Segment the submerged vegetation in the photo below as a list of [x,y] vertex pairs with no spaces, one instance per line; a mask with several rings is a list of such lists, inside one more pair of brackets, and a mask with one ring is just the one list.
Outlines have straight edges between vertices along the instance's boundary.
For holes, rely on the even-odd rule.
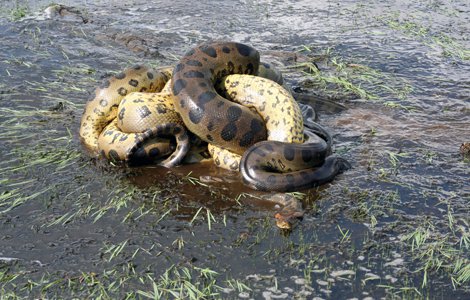
[[[299,63],[293,66],[293,68],[302,70],[306,77],[301,85],[302,87],[322,91],[330,98],[335,99],[341,99],[353,97],[372,100],[384,99],[386,94],[387,98],[392,100],[382,101],[384,105],[409,110],[414,108],[411,106],[405,106],[397,102],[399,100],[405,100],[409,94],[413,91],[410,83],[405,80],[365,65],[360,64],[356,62],[347,62],[342,58],[333,54],[332,49],[328,48],[324,53],[315,57],[310,61]],[[304,46],[302,52],[307,54],[314,52],[311,47]],[[322,64],[321,68],[317,65]]]
[[399,18],[400,14],[396,12],[392,14],[380,17],[377,19],[394,30],[401,32],[411,38],[416,39],[432,48],[441,50],[444,56],[460,60],[470,60],[470,50],[465,47],[453,38],[441,32],[433,32],[432,29],[421,24],[412,19],[407,19]]

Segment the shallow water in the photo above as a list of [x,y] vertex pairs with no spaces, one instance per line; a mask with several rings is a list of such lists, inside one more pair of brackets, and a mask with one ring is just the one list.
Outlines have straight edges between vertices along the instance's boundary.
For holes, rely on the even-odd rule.
[[[188,6],[185,1],[135,1],[125,4],[109,1],[72,1],[81,14],[45,19],[42,12],[48,1],[19,2],[29,9],[24,19],[10,20],[14,4],[3,0],[0,23],[0,101],[1,186],[0,193],[0,294],[7,296],[33,297],[145,297],[155,292],[153,282],[162,290],[183,291],[191,284],[201,291],[219,293],[206,298],[334,298],[469,298],[470,261],[469,207],[470,193],[469,159],[459,154],[459,145],[470,140],[470,79],[469,5],[464,1],[394,1],[387,2],[325,1],[198,1]],[[172,65],[188,48],[208,39],[228,39],[247,43],[260,50],[263,59],[281,68],[290,87],[337,101],[348,108],[338,112],[327,107],[320,110],[318,121],[334,133],[336,151],[353,163],[353,169],[321,188],[304,192],[305,216],[289,234],[274,227],[274,206],[254,198],[260,196],[242,185],[236,174],[220,170],[210,164],[190,165],[168,170],[160,167],[120,168],[91,157],[82,149],[77,135],[84,103],[101,78],[137,63],[156,65]],[[315,60],[324,81],[304,72],[298,65]],[[229,183],[201,183],[200,176],[230,179]],[[324,78],[344,80],[362,89],[349,89]],[[171,281],[160,278],[167,273]]]

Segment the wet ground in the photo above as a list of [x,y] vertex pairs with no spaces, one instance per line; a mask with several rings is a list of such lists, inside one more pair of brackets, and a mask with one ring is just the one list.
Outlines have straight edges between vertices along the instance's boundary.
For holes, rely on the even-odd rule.
[[[460,144],[470,141],[470,5],[465,1],[362,1],[197,1],[188,6],[187,1],[104,1],[72,1],[75,8],[47,19],[43,13],[48,1],[1,1],[0,38],[0,157],[0,298],[134,298],[299,299],[395,298],[466,299],[470,297],[469,223],[470,177],[470,158],[459,153]],[[289,85],[297,92],[305,92],[345,105],[346,111],[331,105],[320,107],[319,122],[334,133],[335,151],[350,160],[354,168],[324,187],[295,194],[302,200],[307,214],[289,233],[274,227],[274,208],[240,183],[237,175],[218,170],[210,164],[184,166],[170,170],[156,167],[122,168],[89,156],[80,146],[78,128],[85,101],[102,78],[139,62],[154,66],[173,64],[188,48],[209,39],[225,39],[248,43],[261,51],[263,59],[282,69]],[[234,182],[204,183],[199,177],[231,178]]]

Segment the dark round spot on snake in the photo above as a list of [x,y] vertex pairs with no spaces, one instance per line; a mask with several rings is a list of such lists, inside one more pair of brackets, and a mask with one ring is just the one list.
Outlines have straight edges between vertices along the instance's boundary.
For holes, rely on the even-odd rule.
[[104,99],[103,99],[101,100],[100,101],[100,105],[104,107],[108,105],[108,101]]
[[132,69],[137,70],[139,70],[143,67],[140,65],[136,65],[132,67],[134,68]]
[[288,182],[292,184],[293,183],[295,182],[295,177],[291,174],[286,174],[285,177]]
[[200,85],[198,86],[203,87],[207,87],[207,83],[203,82],[202,82],[198,84]]
[[223,52],[228,54],[229,53],[231,52],[230,48],[226,46],[223,46],[222,50]]
[[215,126],[213,121],[209,121],[207,125],[207,127],[206,125],[208,131],[212,131],[213,130]]
[[105,81],[104,79],[99,87],[105,89],[103,88],[108,88],[110,85],[110,81],[107,79],[105,79]]
[[139,83],[138,80],[132,79],[127,83],[130,85],[134,87],[137,87]]
[[173,85],[173,93],[174,95],[178,95],[181,91],[182,90],[186,87],[187,83],[186,81],[182,79],[179,79],[175,81]]
[[186,72],[182,75],[186,78],[204,78],[204,74],[202,72],[191,70],[193,71],[190,71]]
[[225,141],[230,141],[234,139],[236,135],[238,130],[237,126],[233,123],[230,123],[225,126],[224,127],[221,132],[221,138]]
[[253,131],[248,131],[250,132],[245,133],[242,137],[239,142],[239,146],[245,148],[253,144],[254,136],[254,135]]
[[274,152],[274,149],[272,145],[268,143],[265,143],[264,145],[264,149],[269,152]]
[[217,108],[219,108],[225,105],[224,101],[219,101],[217,104]]
[[96,108],[93,110],[94,114],[95,114],[101,117],[102,116],[104,116],[104,112],[99,110],[99,109]]
[[304,162],[308,162],[312,160],[313,158],[312,151],[311,151],[307,149],[305,149],[301,150],[302,161],[303,160]]
[[186,65],[192,66],[196,66],[201,67],[203,65],[200,61],[196,60],[188,60],[186,63]]
[[156,105],[157,112],[160,114],[165,114],[167,111],[167,106],[161,103],[160,103]]
[[272,67],[268,64],[263,62],[264,63],[260,63],[267,69],[270,69]]
[[147,78],[149,79],[153,79],[154,78],[154,74],[153,73],[149,71],[148,73],[147,71]]
[[232,106],[227,109],[227,120],[230,122],[236,122],[240,117],[242,113],[242,109],[240,107],[236,106]]
[[227,64],[227,69],[230,74],[233,74],[235,71],[235,66],[233,62],[231,61],[230,60]]
[[179,151],[180,149],[181,151],[182,145],[178,145],[176,149],[177,150]]
[[264,123],[261,121],[256,119],[252,119],[251,124],[250,122],[250,127],[251,131],[255,134],[263,130],[265,127]]
[[218,72],[216,77],[218,78],[222,78],[228,75],[228,71],[225,69],[223,69]]
[[277,181],[275,176],[273,175],[269,175],[266,180],[267,180],[268,183],[273,184],[277,182],[275,181]]
[[129,135],[125,134],[124,135],[123,134],[119,140],[121,142],[126,141],[128,139]]
[[204,111],[202,108],[198,107],[198,108],[191,109],[189,113],[189,117],[191,122],[195,124],[199,124],[202,119],[204,115]]
[[108,157],[109,155],[110,160],[114,161],[118,161],[120,160],[119,155],[116,150],[113,150],[113,149],[108,152]]
[[235,43],[235,45],[239,53],[243,56],[250,56],[252,52],[252,48],[246,45],[238,43]]
[[295,157],[295,152],[294,148],[289,146],[290,145],[287,145],[284,147],[283,154],[286,160],[292,161]]
[[249,74],[254,74],[255,70],[254,69],[254,65],[252,63],[248,63],[246,68],[246,72],[244,73]]
[[210,46],[203,46],[202,48],[201,46],[201,51],[207,55],[211,57],[215,58],[217,57],[217,53],[216,49]]
[[117,74],[116,73],[115,78],[120,79],[124,79],[126,76],[127,75],[123,72],[121,72]]
[[179,72],[184,69],[185,65],[184,67],[184,64],[180,63],[176,65],[174,69],[174,72]]
[[143,119],[147,117],[152,114],[148,107],[144,105],[142,106],[138,109],[138,113],[141,119]]
[[208,91],[201,93],[198,97],[198,103],[200,107],[204,107],[204,105],[215,98],[217,94],[215,92],[209,91]]
[[175,127],[173,131],[174,134],[178,134],[182,131],[180,127]]
[[149,157],[156,157],[160,155],[160,149],[157,147],[150,149],[148,153],[149,155]]
[[229,166],[231,170],[236,171],[239,169],[239,165],[237,161],[233,161],[231,165]]
[[123,96],[127,95],[128,92],[127,89],[126,89],[122,87],[117,90],[119,94],[119,95]]
[[186,101],[182,99],[180,101],[180,105],[183,109],[186,105]]

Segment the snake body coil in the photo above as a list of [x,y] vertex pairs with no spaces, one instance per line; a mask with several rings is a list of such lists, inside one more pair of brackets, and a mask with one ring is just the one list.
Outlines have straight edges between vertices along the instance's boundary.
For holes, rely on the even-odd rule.
[[[186,53],[172,71],[168,68],[154,70],[139,66],[135,67],[106,80],[95,92],[93,99],[88,102],[81,121],[80,136],[87,147],[112,160],[128,160],[132,157],[150,157],[162,154],[167,155],[176,149],[162,164],[169,167],[179,164],[189,149],[189,137],[185,127],[203,140],[213,145],[211,153],[220,155],[214,159],[218,165],[234,170],[240,169],[246,185],[258,190],[291,191],[312,187],[329,181],[350,166],[345,160],[336,156],[331,156],[331,136],[308,118],[311,129],[304,130],[301,110],[292,96],[279,85],[270,80],[259,77],[245,75],[260,75],[282,82],[282,76],[259,61],[259,54],[255,49],[239,43],[227,42],[214,42],[200,45]],[[225,152],[231,152],[236,160],[229,160]],[[175,136],[173,144],[163,137]]]
[[259,64],[259,52],[250,47],[239,43],[216,42],[209,44],[203,44],[187,52],[173,70],[172,89],[173,94],[176,98],[175,107],[180,114],[188,129],[204,140],[241,155],[250,146],[259,141],[265,140],[267,136],[265,125],[260,116],[248,108],[225,99],[216,92],[214,85],[224,77],[231,74],[256,74]]

